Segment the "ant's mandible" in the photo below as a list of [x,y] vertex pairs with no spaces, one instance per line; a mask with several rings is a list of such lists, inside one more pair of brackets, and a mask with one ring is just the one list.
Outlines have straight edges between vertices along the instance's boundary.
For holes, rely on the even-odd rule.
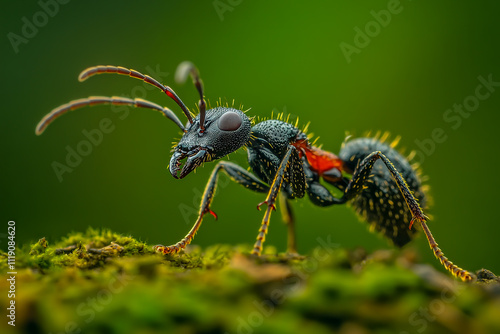
[[[339,155],[323,150],[310,142],[305,129],[301,129],[283,119],[264,120],[255,124],[243,111],[221,105],[207,111],[203,91],[203,85],[196,67],[191,62],[183,62],[178,67],[176,75],[177,82],[183,82],[190,75],[199,94],[199,114],[195,117],[173,90],[149,76],[134,70],[115,66],[97,66],[86,69],[79,75],[79,82],[97,74],[110,73],[125,75],[139,79],[160,89],[178,104],[189,121],[185,126],[170,109],[142,99],[95,96],[72,101],[53,110],[40,121],[36,128],[36,134],[40,135],[51,122],[68,111],[88,106],[104,104],[125,105],[156,110],[174,122],[184,133],[174,149],[169,165],[169,170],[173,177],[182,179],[203,163],[219,159],[243,147],[248,150],[248,162],[254,174],[231,162],[219,161],[212,172],[203,194],[198,217],[193,227],[183,239],[170,246],[156,245],[155,251],[165,254],[177,253],[190,244],[201,224],[205,214],[209,213],[218,218],[210,208],[217,184],[218,174],[222,169],[235,182],[251,190],[267,194],[266,199],[257,206],[268,205],[251,254],[260,255],[270,222],[270,217],[279,194],[284,219],[288,226],[288,252],[296,254],[296,240],[293,217],[290,206],[290,199],[301,198],[307,193],[312,203],[321,206],[350,203],[360,216],[399,247],[405,246],[416,233],[412,226],[415,221],[419,222],[434,254],[449,272],[465,281],[471,281],[473,277],[471,273],[458,267],[446,258],[433,237],[426,223],[427,218],[420,205],[425,207],[426,201],[425,187],[421,184],[418,171],[395,149],[397,139],[390,144],[385,143],[386,138],[359,138],[343,142]],[[320,180],[340,189],[343,194],[340,198],[334,197]]]

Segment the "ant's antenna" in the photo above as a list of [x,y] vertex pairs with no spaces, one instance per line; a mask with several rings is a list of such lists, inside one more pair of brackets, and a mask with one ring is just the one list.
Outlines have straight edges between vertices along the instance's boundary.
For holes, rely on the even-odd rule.
[[137,98],[136,99],[132,99],[114,96],[113,97],[99,96],[89,96],[91,97],[71,101],[54,109],[45,116],[38,124],[36,128],[36,134],[40,135],[44,132],[48,125],[52,123],[56,119],[69,111],[81,108],[88,106],[92,106],[104,104],[121,105],[133,106],[139,108],[145,108],[159,111],[166,117],[172,120],[182,131],[186,131],[183,125],[175,114],[170,109],[158,105],[150,101]]
[[189,61],[184,61],[178,66],[176,71],[175,78],[178,83],[183,83],[186,81],[188,74],[192,77],[193,83],[197,89],[200,96],[200,99],[198,104],[200,111],[200,132],[203,133],[205,128],[206,104],[203,93],[203,84],[200,78],[198,69],[196,68],[194,64]]
[[186,106],[173,90],[169,86],[165,86],[160,83],[155,79],[149,76],[132,69],[128,69],[120,66],[109,66],[97,66],[88,68],[81,72],[78,79],[81,82],[92,76],[97,74],[110,73],[116,74],[127,75],[131,77],[139,79],[160,89],[176,102],[181,108],[188,119],[190,123],[194,123],[189,110]]

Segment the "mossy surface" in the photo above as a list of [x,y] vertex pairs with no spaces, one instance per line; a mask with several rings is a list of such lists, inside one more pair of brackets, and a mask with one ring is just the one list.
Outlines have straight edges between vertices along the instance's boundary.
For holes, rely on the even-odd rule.
[[[1,333],[310,333],[500,333],[500,286],[495,275],[486,271],[480,272],[481,281],[467,284],[436,270],[432,265],[419,263],[412,251],[381,250],[369,255],[362,249],[346,250],[327,243],[303,257],[279,254],[269,245],[261,258],[249,256],[250,246],[215,245],[203,250],[195,246],[178,255],[166,256],[154,254],[151,245],[110,231],[89,230],[85,233],[74,233],[53,245],[42,239],[30,247],[19,249],[16,254],[16,328],[9,326],[4,318],[0,325]],[[1,272],[7,272],[6,253],[0,253]],[[8,285],[2,280],[0,290],[2,297],[7,295]],[[8,298],[0,298],[0,307],[5,310]]]

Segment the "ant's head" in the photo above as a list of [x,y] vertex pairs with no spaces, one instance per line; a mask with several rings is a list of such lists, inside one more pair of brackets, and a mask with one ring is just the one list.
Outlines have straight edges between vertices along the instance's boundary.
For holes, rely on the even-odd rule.
[[206,111],[206,105],[203,94],[203,85],[199,76],[199,72],[193,64],[189,62],[183,62],[178,67],[176,73],[176,82],[184,82],[189,74],[192,78],[194,84],[198,91],[200,98],[198,105],[200,112],[193,120],[187,112],[188,124],[183,128],[184,133],[181,139],[174,149],[169,166],[169,170],[174,178],[183,178],[203,163],[215,160],[223,157],[235,151],[243,146],[249,140],[251,131],[251,122],[247,116],[241,111],[233,108],[223,107],[218,107]]
[[[169,165],[169,169],[174,178],[179,178],[184,177],[203,163],[215,160],[223,157],[235,151],[245,145],[249,141],[251,130],[251,121],[242,111],[232,108],[220,107],[206,111],[206,115],[202,117],[201,110],[199,115],[195,117],[192,123],[188,123],[184,134],[175,148]],[[204,118],[204,123],[202,127],[201,119]],[[182,164],[184,159],[186,159],[184,166]]]
[[[176,102],[181,108],[188,121],[185,126],[170,109],[139,98],[133,99],[118,97],[95,96],[71,101],[54,109],[43,118],[36,127],[36,135],[42,134],[49,124],[66,112],[88,106],[93,106],[103,104],[109,104],[151,109],[159,111],[166,117],[172,120],[184,133],[182,138],[175,148],[169,166],[170,173],[176,178],[183,178],[201,164],[223,157],[245,145],[250,138],[251,126],[250,120],[241,110],[225,107],[218,107],[207,111],[203,93],[203,85],[197,69],[191,62],[185,61],[178,66],[176,73],[176,81],[184,82],[190,75],[199,94],[200,98],[198,105],[200,113],[194,118],[188,108],[171,88],[162,84],[152,77],[143,74],[135,70],[117,66],[97,66],[88,68],[80,74],[79,81],[83,81],[94,75],[108,73],[124,75],[141,80],[148,84],[155,86]],[[184,166],[181,168],[184,159],[186,159]]]

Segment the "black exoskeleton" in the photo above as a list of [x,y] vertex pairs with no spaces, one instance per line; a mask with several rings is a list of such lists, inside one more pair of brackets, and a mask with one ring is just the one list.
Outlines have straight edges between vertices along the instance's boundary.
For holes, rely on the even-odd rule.
[[[285,221],[288,225],[288,252],[296,253],[295,229],[290,200],[303,197],[307,194],[312,203],[319,206],[350,203],[361,217],[371,224],[372,229],[380,231],[396,245],[402,247],[410,241],[415,233],[411,226],[415,220],[419,222],[435,255],[450,272],[465,281],[472,280],[471,274],[455,265],[444,256],[426,225],[427,218],[422,211],[421,206],[425,208],[427,201],[424,188],[419,180],[418,173],[394,147],[397,143],[387,144],[383,138],[361,138],[345,141],[338,156],[313,145],[304,131],[282,119],[264,120],[252,126],[252,120],[241,110],[220,106],[207,110],[203,92],[203,86],[197,69],[189,61],[179,65],[176,76],[179,81],[184,81],[190,74],[199,94],[199,114],[195,117],[171,88],[148,76],[134,70],[113,66],[97,66],[86,69],[79,76],[80,82],[95,74],[113,73],[131,76],[159,88],[178,104],[189,121],[185,126],[171,110],[146,100],[98,96],[72,101],[55,109],[45,116],[37,126],[36,133],[40,135],[53,120],[70,110],[101,104],[128,105],[156,110],[173,121],[184,133],[174,150],[168,167],[173,177],[182,179],[203,163],[219,159],[243,147],[247,148],[249,165],[253,173],[231,162],[219,161],[214,168],[204,192],[198,218],[189,233],[180,241],[170,246],[155,245],[155,251],[167,254],[179,252],[191,242],[199,228],[205,214],[209,213],[217,217],[210,208],[214,195],[219,172],[223,170],[235,182],[251,190],[268,194],[258,208],[266,203],[267,207],[252,253],[260,256],[272,213],[279,198]],[[334,197],[325,184],[331,185],[342,191],[342,196]]]

